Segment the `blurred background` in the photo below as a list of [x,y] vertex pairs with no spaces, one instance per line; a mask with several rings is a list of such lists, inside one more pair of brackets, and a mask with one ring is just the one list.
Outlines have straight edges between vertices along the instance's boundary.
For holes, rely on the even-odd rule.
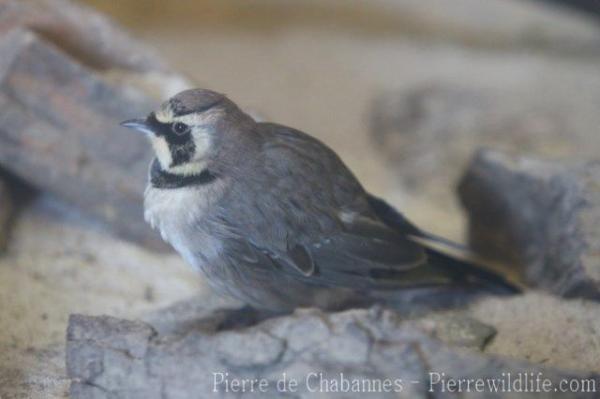
[[[400,204],[415,221],[441,234],[461,239],[462,220],[453,191],[461,167],[456,165],[458,156],[446,158],[438,153],[453,138],[462,142],[461,160],[467,159],[474,148],[490,140],[510,148],[533,147],[568,146],[570,136],[541,110],[548,94],[560,98],[566,89],[578,94],[582,104],[598,99],[594,63],[600,53],[597,24],[591,15],[600,8],[594,1],[492,1],[483,5],[476,1],[460,0],[449,6],[444,0],[382,0],[368,1],[306,0],[289,2],[260,0],[242,1],[128,1],[112,2],[88,0],[84,2],[110,15],[156,49],[177,70],[187,75],[198,85],[226,93],[235,101],[272,121],[290,125],[322,139],[339,153],[367,188]],[[497,138],[510,123],[502,120],[478,121],[478,114],[489,97],[505,96],[498,103],[521,101],[526,109],[515,117],[513,110],[498,110],[499,118],[522,118],[528,111],[536,113],[527,120],[512,120],[510,138]],[[494,133],[478,133],[478,139],[459,137],[453,130],[474,130],[485,124],[505,124],[491,127]],[[413,156],[420,128],[434,132]],[[383,162],[382,152],[388,159],[409,158],[409,163],[397,165]],[[545,153],[561,156],[568,150],[545,148]],[[396,190],[402,178],[413,190]],[[414,189],[427,191],[427,195],[412,196]],[[438,123],[453,125],[444,133]],[[530,144],[540,138],[548,143]],[[445,168],[438,168],[445,161],[452,163]],[[454,171],[455,175],[444,174],[444,169]],[[585,150],[579,141],[575,150]],[[437,199],[433,208],[428,202]]]
[[[87,0],[73,3],[87,5],[109,16],[149,47],[156,58],[194,85],[223,92],[244,108],[266,120],[289,125],[316,136],[337,151],[368,190],[389,200],[423,228],[458,241],[464,241],[465,219],[454,190],[474,151],[483,146],[559,159],[594,157],[599,153],[600,59],[600,30],[597,23],[598,3],[593,1],[459,0],[339,0],[117,1]],[[0,387],[18,386],[1,397],[31,389],[40,395],[47,390],[61,391],[65,387],[63,341],[69,313],[106,314],[129,318],[197,294],[204,289],[202,281],[173,253],[158,253],[120,238],[56,193],[35,195],[13,220],[7,247],[0,260]],[[99,68],[95,73],[118,87],[125,75],[117,68]],[[120,182],[142,192],[145,176],[141,173]],[[138,118],[137,109],[122,109],[119,115]],[[3,160],[22,159],[14,153]],[[128,134],[115,128],[115,134]]]

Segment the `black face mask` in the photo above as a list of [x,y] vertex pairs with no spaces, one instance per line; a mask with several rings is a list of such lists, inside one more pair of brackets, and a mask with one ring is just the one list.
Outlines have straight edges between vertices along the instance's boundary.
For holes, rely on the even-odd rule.
[[157,137],[161,137],[165,139],[169,147],[172,161],[170,167],[181,165],[190,161],[193,157],[196,149],[190,127],[180,122],[170,123],[164,123],[157,120],[154,111],[146,118],[146,125]]

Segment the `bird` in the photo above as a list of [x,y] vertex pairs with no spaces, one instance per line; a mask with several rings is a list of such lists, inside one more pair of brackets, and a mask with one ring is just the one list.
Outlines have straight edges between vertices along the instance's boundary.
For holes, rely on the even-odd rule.
[[439,302],[450,302],[462,292],[509,294],[520,292],[520,287],[505,276],[461,257],[468,249],[422,230],[384,200],[367,192],[352,172],[332,149],[307,133],[280,124],[256,121],[225,95],[208,89],[189,89],[173,96],[144,118],[124,121],[121,126],[142,132],[148,137],[155,154],[149,169],[148,184],[144,194],[144,218],[195,269],[203,273],[211,287],[219,293],[236,298],[252,308],[276,314],[293,312],[296,308],[314,307],[329,311],[383,304],[426,302],[437,295]]

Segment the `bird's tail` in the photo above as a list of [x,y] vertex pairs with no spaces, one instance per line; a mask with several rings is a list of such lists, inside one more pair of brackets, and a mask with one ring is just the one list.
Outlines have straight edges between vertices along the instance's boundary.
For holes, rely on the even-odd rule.
[[474,288],[478,288],[498,294],[513,294],[522,292],[525,287],[520,281],[518,275],[505,265],[482,257],[474,253],[464,246],[435,235],[422,231],[386,202],[370,194],[368,198],[372,208],[379,217],[383,221],[390,227],[404,234],[425,248],[429,257],[428,270],[421,271],[427,276],[438,276],[447,282],[456,283]]
[[403,289],[389,290],[380,290],[371,293],[371,297],[378,302],[386,303],[400,312],[413,315],[434,310],[444,310],[464,306],[487,295],[507,296],[521,293],[524,289],[517,279],[511,279],[509,274],[497,271],[485,265],[484,261],[459,245],[445,240],[437,241],[434,237],[415,236],[411,238],[424,246],[428,256],[427,264],[403,273],[403,280],[408,283]]
[[430,261],[431,267],[436,268],[441,272],[448,274],[455,282],[468,286],[479,287],[496,294],[514,294],[521,293],[525,287],[519,280],[518,276],[503,265],[489,260],[475,254],[463,246],[434,235],[423,233],[418,236],[410,236],[410,239],[422,245],[426,250]]

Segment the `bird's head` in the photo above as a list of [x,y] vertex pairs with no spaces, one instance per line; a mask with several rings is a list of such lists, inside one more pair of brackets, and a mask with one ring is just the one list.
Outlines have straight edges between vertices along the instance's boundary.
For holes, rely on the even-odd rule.
[[254,122],[251,117],[242,112],[237,106],[224,95],[210,90],[202,89],[192,89],[181,92],[163,103],[157,111],[150,113],[146,119],[134,119],[121,122],[122,126],[140,131],[148,135],[162,169],[170,173],[178,175],[193,175],[201,172],[206,169],[207,165],[217,157],[219,152],[231,138],[225,137],[234,135]]

